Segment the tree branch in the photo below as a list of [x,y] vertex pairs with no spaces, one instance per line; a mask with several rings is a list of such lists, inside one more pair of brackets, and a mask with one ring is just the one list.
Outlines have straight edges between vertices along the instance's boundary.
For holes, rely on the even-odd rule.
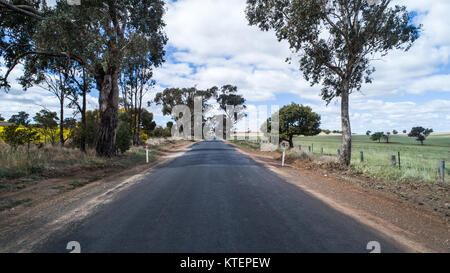
[[41,19],[43,18],[43,14],[41,12],[30,6],[24,5],[15,5],[11,4],[6,1],[2,0],[0,0],[0,5],[4,6],[6,8],[17,12],[27,16],[33,17],[37,19]]

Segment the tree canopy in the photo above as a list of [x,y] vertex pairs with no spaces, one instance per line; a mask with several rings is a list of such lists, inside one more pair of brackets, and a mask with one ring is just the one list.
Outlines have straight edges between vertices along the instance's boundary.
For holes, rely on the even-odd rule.
[[370,83],[372,79],[371,75],[375,70],[369,63],[376,54],[384,56],[392,49],[399,49],[408,50],[419,36],[419,27],[412,25],[412,16],[404,6],[391,5],[392,0],[381,0],[376,2],[364,0],[247,0],[247,7],[246,11],[248,20],[251,25],[256,25],[264,31],[274,30],[279,41],[286,40],[289,44],[292,51],[300,54],[300,69],[303,73],[304,78],[313,85],[320,84],[322,87],[321,96],[328,103],[338,96],[341,100],[341,118],[343,135],[342,144],[341,163],[349,166],[351,157],[351,130],[349,114],[349,94],[356,90],[360,90],[363,82]]
[[[21,60],[25,68],[25,76],[39,75],[37,69],[44,66],[49,58],[63,58],[77,63],[88,70],[94,77],[99,91],[100,117],[100,126],[96,150],[99,155],[112,156],[116,153],[115,140],[118,118],[119,96],[118,83],[119,75],[123,67],[123,63],[129,59],[130,55],[138,56],[153,66],[159,66],[164,60],[164,47],[167,41],[163,28],[164,0],[110,0],[106,1],[88,0],[83,0],[81,5],[71,5],[64,1],[57,1],[56,7],[47,7],[36,1],[27,0],[25,9],[18,10],[19,6],[16,1],[1,1],[1,22],[0,28],[1,38],[1,57],[5,58],[8,69],[5,75],[1,77],[1,86],[9,88],[8,75]],[[30,14],[31,9],[37,11]],[[137,54],[136,48],[140,49]]]
[[[312,111],[311,107],[307,106],[300,105],[295,103],[292,103],[283,107],[278,111],[279,117],[279,134],[280,140],[289,141],[290,148],[294,147],[293,141],[293,137],[297,135],[311,136],[319,134],[321,131],[320,127],[321,121],[321,117],[316,113]],[[261,129],[263,132],[267,132],[271,131],[271,117],[267,121],[262,124]]]
[[410,137],[415,137],[417,141],[418,141],[422,144],[420,145],[424,145],[424,142],[429,135],[433,132],[433,129],[424,128],[420,126],[418,127],[413,127],[408,135]]

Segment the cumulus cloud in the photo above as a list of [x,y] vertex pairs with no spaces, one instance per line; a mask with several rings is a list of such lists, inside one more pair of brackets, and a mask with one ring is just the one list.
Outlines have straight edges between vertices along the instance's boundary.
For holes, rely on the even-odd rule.
[[[186,87],[197,86],[201,88],[231,84],[237,85],[249,104],[259,105],[264,104],[277,104],[281,106],[292,101],[309,105],[322,116],[322,128],[340,129],[340,108],[338,99],[327,106],[319,97],[321,86],[312,87],[304,80],[295,57],[286,42],[278,42],[273,32],[264,32],[253,26],[249,26],[245,14],[246,0],[180,0],[167,1],[166,30],[169,40],[167,62],[155,71],[154,75],[157,85],[146,97],[145,101],[153,99],[155,93],[167,87]],[[368,130],[403,130],[418,124],[435,128],[435,131],[450,131],[449,113],[450,105],[450,19],[450,1],[444,0],[425,1],[421,0],[397,0],[393,3],[406,5],[410,11],[415,11],[415,23],[423,25],[423,32],[412,48],[407,52],[395,50],[385,57],[374,56],[373,64],[376,68],[373,84],[364,85],[361,91],[351,95],[351,118],[353,131],[364,132]],[[4,117],[26,107],[31,113],[39,110],[38,104],[44,104],[51,109],[56,109],[56,101],[47,95],[45,91],[34,88],[23,94],[16,82],[10,94],[0,93],[0,111]],[[148,109],[154,112],[155,117],[160,124],[164,124],[169,118],[161,115],[161,106],[153,105]],[[90,101],[95,107],[97,102],[95,97],[90,97]],[[284,62],[287,57],[293,57],[292,63]],[[22,72],[18,68],[15,77]],[[255,111],[254,107],[249,107],[249,111]]]

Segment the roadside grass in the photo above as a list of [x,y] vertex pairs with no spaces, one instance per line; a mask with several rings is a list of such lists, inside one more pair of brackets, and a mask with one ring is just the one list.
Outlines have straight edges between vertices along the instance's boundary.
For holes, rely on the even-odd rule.
[[[66,169],[69,173],[86,168],[94,169],[111,168],[126,169],[146,162],[146,151],[141,147],[133,147],[125,153],[112,158],[105,158],[96,156],[95,149],[90,149],[85,153],[73,148],[47,145],[40,148],[36,145],[32,145],[29,150],[24,146],[20,146],[16,149],[12,149],[10,146],[0,142],[0,191],[15,191],[23,189],[28,186],[33,185],[43,178],[61,175],[65,175]],[[155,161],[161,152],[160,145],[150,146],[149,158],[149,162]],[[81,178],[73,180],[70,186],[74,188],[80,187],[92,181]]]
[[[401,135],[395,135],[391,137],[389,144],[382,142],[380,143],[371,141],[368,136],[362,135],[353,135],[351,169],[363,175],[374,178],[381,178],[393,182],[443,183],[438,172],[440,161],[446,161],[446,178],[445,183],[450,183],[450,139],[450,135],[441,135],[428,137],[423,146],[413,138],[411,138]],[[286,153],[287,158],[298,159],[305,161],[328,162],[337,161],[337,150],[341,148],[341,136],[315,136],[313,137],[296,137],[294,140],[295,149],[291,149]],[[232,143],[255,150],[259,149],[259,139],[251,139],[247,140],[231,140]],[[392,164],[392,155],[396,155],[396,166]],[[401,167],[398,164],[398,155],[399,151]],[[361,152],[363,152],[363,162],[361,162]],[[282,152],[279,148],[278,152]]]
[[230,142],[231,142],[238,145],[245,147],[250,148],[254,150],[258,150],[260,147],[260,145],[258,143],[250,142],[246,140],[230,140]]
[[29,203],[33,200],[29,198],[21,200],[8,200],[5,202],[0,202],[4,204],[0,204],[0,212],[11,209],[15,207]]
[[[450,135],[432,136],[428,137],[424,145],[420,145],[415,139],[404,136],[392,136],[389,144],[384,142],[379,143],[370,141],[369,136],[353,135],[351,168],[356,171],[371,177],[380,177],[392,181],[409,181],[434,183],[440,180],[438,169],[440,161],[444,160],[449,162],[450,158]],[[336,156],[340,145],[341,140],[340,136],[316,136],[314,137],[298,137],[293,140],[297,149],[301,144],[301,149],[309,151],[310,146],[313,154],[322,154],[323,149],[323,155]],[[447,167],[446,182],[449,181],[450,168]],[[396,165],[392,165],[392,156],[396,157]],[[400,167],[398,164],[398,155],[400,152]],[[361,152],[363,152],[363,160],[361,163]]]

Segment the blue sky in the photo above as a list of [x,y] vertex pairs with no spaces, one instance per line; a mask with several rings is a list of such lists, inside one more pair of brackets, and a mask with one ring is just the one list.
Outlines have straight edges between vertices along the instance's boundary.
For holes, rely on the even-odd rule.
[[[228,84],[236,85],[247,100],[250,112],[259,105],[284,105],[293,102],[309,105],[322,116],[322,128],[333,129],[340,129],[340,112],[339,101],[335,100],[328,107],[319,97],[321,86],[311,87],[303,78],[296,61],[296,55],[291,52],[286,42],[278,42],[273,32],[262,32],[258,28],[249,26],[245,17],[245,0],[181,0],[168,2],[165,20],[167,25],[166,30],[169,40],[167,50],[166,63],[155,71],[156,87],[146,99],[151,100],[155,94],[167,87],[190,87],[195,85],[200,88],[206,88]],[[421,0],[399,0],[393,2],[408,6],[409,10],[416,13],[415,21],[424,25],[422,35],[409,52],[394,51],[372,64],[377,68],[372,85],[364,85],[360,93],[351,94],[351,123],[354,132],[363,133],[367,130],[380,131],[404,130],[419,125],[432,128],[440,132],[450,132],[450,15],[450,1],[446,0],[425,1]],[[48,108],[57,111],[57,101],[40,88],[33,88],[28,91],[26,96],[16,83],[9,94],[0,93],[0,112],[5,118],[25,107],[31,113],[38,112],[43,104]],[[162,116],[160,107],[152,106],[149,110],[153,111],[158,124],[165,124],[170,118]],[[89,99],[91,109],[97,106],[95,91]],[[291,65],[284,61],[288,57],[293,57]],[[14,74],[19,77],[22,70],[18,69]]]

